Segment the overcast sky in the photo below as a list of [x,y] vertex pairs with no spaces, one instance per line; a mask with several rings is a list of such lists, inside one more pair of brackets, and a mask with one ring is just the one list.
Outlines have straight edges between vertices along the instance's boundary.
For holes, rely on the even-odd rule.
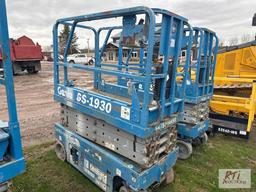
[[8,17],[10,37],[16,38],[22,35],[26,35],[30,37],[35,41],[39,42],[42,46],[46,46],[52,44],[52,27],[55,21],[60,18],[84,14],[129,7],[141,5],[152,7],[163,8],[183,16],[186,17],[193,26],[201,26],[209,28],[217,32],[220,39],[227,42],[233,37],[237,37],[240,39],[242,35],[249,34],[252,38],[256,31],[256,27],[251,26],[253,14],[256,13],[256,0],[104,0],[27,0],[23,1],[19,0],[7,0],[7,5]]

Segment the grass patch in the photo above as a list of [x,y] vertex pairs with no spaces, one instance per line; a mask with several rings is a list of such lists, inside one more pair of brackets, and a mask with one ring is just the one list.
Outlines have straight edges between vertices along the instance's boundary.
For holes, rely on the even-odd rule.
[[[216,137],[211,138],[207,144],[195,148],[192,157],[185,161],[178,161],[175,167],[175,181],[173,184],[166,186],[161,186],[158,191],[163,192],[168,192],[173,191],[178,192],[197,191],[195,192],[214,191],[226,191],[218,189],[218,170],[228,168],[247,168],[252,169],[252,188],[249,190],[225,190],[228,191],[256,191],[256,144],[220,135]],[[73,191],[80,192],[96,192],[101,190],[74,168],[67,163],[62,162],[55,156],[55,152],[52,148],[52,143],[45,144],[25,149],[25,156],[27,156],[27,166],[26,173],[15,178],[13,182],[13,192],[68,192]]]

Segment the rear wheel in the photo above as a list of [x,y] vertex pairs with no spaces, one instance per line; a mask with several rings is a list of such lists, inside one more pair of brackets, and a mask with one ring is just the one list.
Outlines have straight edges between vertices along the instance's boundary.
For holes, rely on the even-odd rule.
[[69,63],[74,64],[75,64],[74,60],[70,60]]
[[178,148],[179,146],[179,151],[178,158],[184,160],[188,159],[191,155],[193,150],[192,148],[192,144],[181,140],[178,140],[177,143]]
[[55,148],[55,152],[58,158],[62,161],[66,161],[66,152],[64,147],[61,143],[57,142],[59,143],[56,143]]
[[14,68],[13,69],[13,74],[14,76],[18,74]]
[[94,61],[93,63],[93,60],[91,60],[87,63],[90,65],[93,65]]
[[34,74],[38,73],[38,70],[34,69],[36,68],[34,67],[30,68],[27,68],[27,72],[30,74]]

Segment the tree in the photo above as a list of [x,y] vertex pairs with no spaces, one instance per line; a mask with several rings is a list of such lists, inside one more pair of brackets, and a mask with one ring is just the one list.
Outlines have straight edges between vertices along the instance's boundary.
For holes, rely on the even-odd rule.
[[229,46],[233,46],[238,44],[238,38],[236,37],[232,37],[234,38],[229,39]]
[[250,34],[243,34],[241,38],[241,43],[245,43],[250,41],[252,39]]
[[[70,27],[68,25],[64,25],[63,29],[60,33],[59,38],[59,50],[61,55],[63,55],[70,32]],[[77,42],[78,38],[75,32],[74,31],[73,37],[71,42],[70,47],[68,51],[68,54],[74,54],[79,52],[78,49],[78,44]]]
[[223,39],[219,39],[219,46],[220,48],[225,46],[224,40]]

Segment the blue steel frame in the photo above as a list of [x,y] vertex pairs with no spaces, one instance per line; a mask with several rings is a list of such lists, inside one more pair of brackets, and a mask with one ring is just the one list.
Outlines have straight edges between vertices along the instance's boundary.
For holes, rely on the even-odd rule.
[[[0,43],[2,54],[2,60],[3,64],[4,76],[0,78],[0,85],[5,86],[9,118],[9,122],[7,123],[0,122],[1,134],[9,135],[8,140],[8,148],[4,153],[8,154],[10,160],[5,160],[1,163],[0,168],[1,177],[0,178],[0,183],[3,183],[9,180],[25,171],[25,163],[22,152],[22,146],[21,142],[20,129],[17,115],[16,106],[16,102],[14,90],[13,74],[12,69],[12,65],[10,53],[10,44],[9,39],[7,18],[6,11],[6,7],[5,0],[0,0]],[[4,150],[1,142],[1,150]]]
[[[161,184],[161,179],[165,173],[171,169],[175,165],[177,158],[178,148],[168,154],[164,161],[159,162],[155,164],[149,168],[145,170],[135,164],[131,161],[115,153],[97,145],[90,141],[80,136],[73,132],[68,130],[60,124],[55,124],[55,132],[57,140],[63,145],[65,150],[70,150],[69,146],[75,147],[78,151],[79,161],[78,165],[73,165],[81,172],[105,191],[108,192],[117,191],[114,189],[115,183],[114,182],[117,177],[122,179],[125,183],[124,184],[129,187],[133,191],[145,191],[154,184]],[[95,167],[101,171],[95,171],[95,169],[90,168],[91,166]],[[103,179],[103,173],[106,177],[106,179]],[[67,161],[71,163],[68,156]],[[72,143],[72,139],[76,141]]]
[[[193,27],[194,34],[193,37],[193,44],[198,46],[197,53],[197,58],[195,63],[189,66],[188,75],[187,74],[189,83],[186,87],[186,97],[185,102],[198,104],[203,101],[210,100],[213,94],[214,74],[216,62],[216,58],[218,49],[218,38],[214,31],[204,28]],[[196,71],[195,80],[192,80],[191,70]],[[200,75],[202,75],[202,79],[200,79]],[[214,41],[215,39],[215,46],[214,48]]]
[[[54,62],[54,97],[56,101],[69,106],[89,115],[97,117],[138,137],[145,138],[153,134],[157,130],[173,124],[177,122],[177,115],[184,110],[185,77],[182,83],[176,81],[176,76],[181,76],[186,77],[186,72],[188,68],[188,61],[182,66],[184,69],[181,73],[176,70],[179,65],[179,57],[183,45],[188,46],[183,42],[188,40],[184,37],[184,31],[189,30],[188,36],[192,38],[192,30],[186,19],[182,17],[165,10],[157,9],[152,9],[145,7],[134,7],[112,11],[66,18],[57,20],[53,28]],[[129,68],[133,70],[136,66],[123,65],[119,58],[118,65],[112,65],[102,63],[100,56],[101,56],[105,45],[100,49],[99,42],[100,32],[103,30],[108,30],[108,34],[105,40],[105,44],[110,35],[111,31],[115,29],[122,29],[122,26],[116,26],[108,28],[101,28],[97,30],[88,26],[82,25],[81,22],[119,17],[140,14],[145,14],[149,21],[147,56],[145,61],[140,61],[137,68],[138,73],[130,72]],[[67,55],[71,40],[76,27],[92,30],[95,36],[95,66],[86,66],[79,64],[69,64],[67,61]],[[79,88],[73,86],[72,82],[68,78],[68,68],[72,68],[94,72],[94,88],[104,92],[128,98],[132,102],[128,102],[102,94]],[[163,55],[163,71],[159,75],[152,70],[153,63],[152,62],[154,44],[156,40],[154,36],[157,25],[155,22],[155,14],[162,15],[159,55]],[[58,28],[60,24],[66,24],[71,25],[71,31],[66,46],[64,54],[64,62],[58,61]],[[153,93],[150,88],[152,84],[157,79],[161,79],[161,86],[159,106],[150,107],[153,100]],[[169,62],[169,57],[173,57],[173,73],[171,76],[171,82],[170,97],[166,99],[165,92]],[[95,98],[100,101],[111,106],[111,110],[100,110],[88,104],[90,98]],[[102,82],[102,74],[116,76],[119,80],[117,85]],[[130,118],[121,118],[121,114],[122,108],[128,109],[130,113]],[[122,84],[120,79],[124,78],[131,83],[131,94],[129,95],[128,86]],[[64,67],[64,83],[60,83],[59,72],[60,67]],[[107,65],[113,67],[115,66],[118,70],[106,69]],[[138,85],[142,85],[143,89],[138,89]],[[119,55],[123,51],[119,48]],[[127,71],[121,71],[124,67]],[[180,88],[178,92],[178,85]]]
[[[215,67],[216,63],[216,59],[218,48],[218,38],[214,31],[204,28],[193,27],[193,45],[198,46],[197,53],[197,58],[195,63],[191,63],[189,67],[187,78],[187,82],[185,94],[185,103],[197,104],[210,100],[213,94],[214,76]],[[209,127],[209,119],[207,119],[194,125],[192,123],[191,125],[184,123],[178,123],[178,134],[181,139],[186,139],[188,138],[193,139],[197,138],[207,131]],[[195,78],[193,81],[191,70],[195,71]],[[203,79],[199,79],[200,73],[202,73]],[[214,43],[213,43],[215,38],[215,46],[213,49]],[[203,55],[203,61],[201,60]]]
[[201,136],[207,131],[208,131],[209,127],[210,120],[209,118],[205,120],[194,125],[192,123],[191,125],[184,123],[178,123],[178,135],[179,139],[184,140],[191,142],[191,140],[195,139]]

